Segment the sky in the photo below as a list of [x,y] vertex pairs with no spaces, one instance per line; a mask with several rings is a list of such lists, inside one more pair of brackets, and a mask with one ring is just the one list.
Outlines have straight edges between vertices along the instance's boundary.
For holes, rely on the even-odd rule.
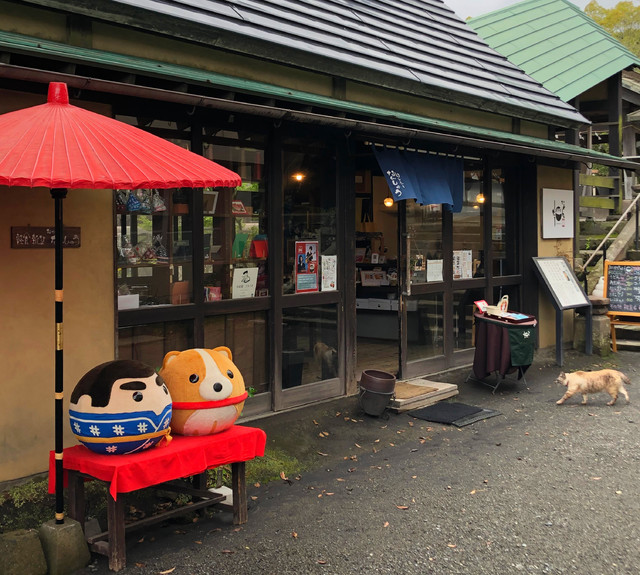
[[[444,0],[445,4],[455,11],[457,15],[464,19],[477,16],[515,4],[522,0]],[[597,0],[601,7],[608,9],[614,7],[621,0]],[[583,10],[590,0],[570,0],[576,5]],[[635,0],[634,5],[639,4]]]

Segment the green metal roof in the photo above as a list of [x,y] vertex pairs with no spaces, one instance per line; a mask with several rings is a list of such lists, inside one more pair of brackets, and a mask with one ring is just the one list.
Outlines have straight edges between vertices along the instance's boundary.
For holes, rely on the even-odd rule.
[[468,20],[469,24],[490,46],[562,99],[567,102],[617,73],[632,66],[640,66],[640,59],[631,52],[571,2],[567,0],[526,0],[517,4]]
[[[603,153],[556,141],[513,133],[353,102],[193,68],[165,63],[154,60],[68,45],[12,33],[0,31],[0,51],[35,55],[52,60],[57,70],[61,61],[78,63],[88,76],[68,74],[50,70],[30,69],[27,75],[34,81],[53,80],[66,82],[71,86],[84,89],[126,94],[127,87],[147,98],[170,101],[173,93],[170,88],[177,81],[189,84],[188,92],[177,92],[180,98],[205,107],[216,107],[224,105],[224,99],[209,95],[209,89],[219,89],[227,93],[230,89],[235,94],[230,104],[241,109],[245,106],[246,112],[259,114],[268,110],[269,117],[285,119],[295,116],[302,121],[308,120],[313,123],[342,124],[366,134],[380,128],[388,128],[388,132],[410,139],[447,141],[468,146],[584,162],[596,162],[628,169],[637,169],[637,163]],[[169,81],[166,87],[145,86],[136,83],[135,75]],[[271,106],[255,104],[243,99],[243,95],[267,97],[275,101]],[[117,81],[112,80],[112,70],[134,73],[134,77]],[[0,77],[11,77],[11,71],[20,69],[0,62]]]

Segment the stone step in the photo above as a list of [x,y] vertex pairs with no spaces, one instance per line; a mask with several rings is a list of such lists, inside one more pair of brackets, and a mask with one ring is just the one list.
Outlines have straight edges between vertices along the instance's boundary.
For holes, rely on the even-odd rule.
[[616,336],[616,343],[618,350],[635,351],[640,351],[640,340],[618,339]]

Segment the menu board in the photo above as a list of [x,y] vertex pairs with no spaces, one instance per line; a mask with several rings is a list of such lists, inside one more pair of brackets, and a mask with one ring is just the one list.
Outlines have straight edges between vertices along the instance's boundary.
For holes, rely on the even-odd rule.
[[617,312],[622,315],[640,316],[640,262],[636,261],[605,261],[605,279],[604,296],[610,299],[609,310],[613,312]]
[[563,257],[551,257],[545,258],[537,257],[533,259],[539,274],[545,282],[555,301],[557,306],[561,309],[567,309],[591,305],[590,301],[585,293],[582,289],[573,271],[569,266],[567,260]]

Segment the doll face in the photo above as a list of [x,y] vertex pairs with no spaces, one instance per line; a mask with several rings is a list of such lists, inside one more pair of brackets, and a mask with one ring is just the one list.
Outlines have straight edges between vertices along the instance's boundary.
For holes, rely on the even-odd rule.
[[85,413],[128,413],[146,411],[152,411],[157,414],[161,413],[166,406],[171,403],[171,397],[163,379],[160,375],[155,373],[147,377],[124,377],[115,380],[112,385],[108,404],[104,407],[95,407],[91,402],[91,398],[87,395],[82,395],[77,402],[77,409]]
[[162,371],[163,376],[169,381],[173,401],[219,401],[244,393],[244,381],[238,369],[226,353],[214,350],[198,349],[192,349],[166,358]]

